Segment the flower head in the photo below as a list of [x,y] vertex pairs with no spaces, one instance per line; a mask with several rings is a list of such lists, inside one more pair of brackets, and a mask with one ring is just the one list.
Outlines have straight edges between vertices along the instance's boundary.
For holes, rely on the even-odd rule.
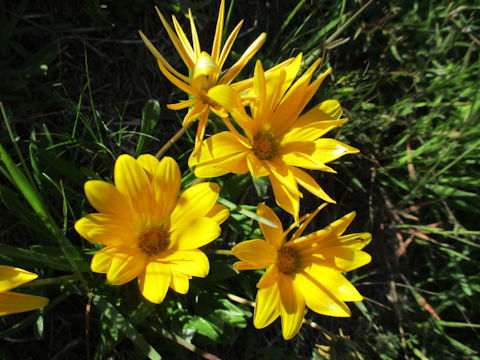
[[156,58],[161,72],[176,86],[190,95],[190,99],[179,103],[167,105],[170,109],[177,110],[190,107],[188,112],[183,121],[184,126],[200,117],[196,138],[196,145],[200,144],[203,138],[210,109],[222,114],[222,108],[208,97],[208,90],[220,84],[229,85],[263,44],[266,38],[266,34],[262,33],[248,48],[232,67],[223,72],[223,67],[234,42],[243,24],[243,20],[235,27],[222,48],[221,44],[223,33],[225,5],[224,0],[221,0],[217,23],[211,53],[207,53],[201,49],[195,23],[189,8],[189,17],[193,44],[191,44],[178,22],[175,16],[172,16],[175,32],[170,26],[163,15],[156,6],[157,12],[171,40],[189,71],[189,76],[181,74],[170,65],[143,33],[139,31],[140,35],[148,48]]
[[22,269],[10,266],[0,265],[0,316],[34,310],[45,306],[49,301],[49,299],[45,297],[24,294],[8,291],[10,290],[38,278],[38,275]]
[[159,161],[151,155],[142,155],[136,160],[128,155],[121,155],[116,162],[114,170],[115,185],[102,181],[88,181],[85,185],[85,193],[90,203],[99,213],[89,214],[76,222],[74,229],[87,240],[106,245],[93,256],[91,264],[92,271],[106,274],[107,281],[114,285],[120,285],[137,278],[141,293],[148,300],[155,303],[162,302],[169,287],[179,293],[187,293],[191,276],[204,277],[209,273],[209,260],[198,248],[211,242],[220,235],[220,224],[228,217],[229,211],[222,205],[216,204],[219,188],[217,184],[205,182],[189,187],[179,195],[181,175],[177,164],[171,157],[166,157]]
[[321,230],[302,236],[304,230],[321,208],[303,218],[301,224],[287,242],[287,236],[293,227],[284,232],[280,220],[270,208],[260,203],[256,213],[276,224],[276,228],[259,223],[262,232],[266,240],[258,239],[245,241],[234,246],[231,253],[241,260],[233,265],[237,270],[256,269],[267,269],[257,285],[258,290],[254,315],[254,324],[256,328],[264,328],[273,322],[277,317],[281,315],[283,337],[288,340],[297,334],[304,318],[305,306],[320,314],[338,317],[347,317],[352,314],[344,301],[362,301],[362,297],[349,281],[341,273],[350,271],[371,262],[370,255],[360,250],[371,241],[370,233],[361,233],[342,235],[355,216],[354,211]]
[[190,156],[189,166],[196,166],[195,173],[197,177],[216,177],[230,172],[238,174],[250,172],[253,177],[269,176],[277,204],[292,215],[298,223],[299,215],[299,201],[302,195],[298,188],[298,183],[311,193],[328,202],[334,202],[308,173],[298,168],[336,172],[325,164],[346,154],[358,152],[358,150],[337,140],[321,137],[326,133],[346,122],[347,118],[341,118],[342,109],[338,101],[334,100],[323,101],[302,115],[301,113],[331,69],[327,70],[311,83],[311,78],[320,61],[315,62],[297,81],[293,82],[300,68],[301,54],[286,66],[277,68],[266,74],[259,60],[256,65],[254,77],[254,85],[250,93],[258,99],[250,103],[251,116],[247,114],[238,96],[229,87],[219,86],[209,92],[211,97],[229,111],[237,124],[243,131],[243,135],[225,119],[229,130],[213,135],[203,142],[199,156]]

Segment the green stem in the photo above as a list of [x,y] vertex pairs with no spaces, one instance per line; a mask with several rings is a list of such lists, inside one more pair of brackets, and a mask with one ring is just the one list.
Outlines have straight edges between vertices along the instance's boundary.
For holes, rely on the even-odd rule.
[[45,286],[53,284],[61,283],[72,280],[77,280],[77,276],[75,274],[71,274],[69,275],[65,275],[53,278],[37,279],[27,284],[23,285],[23,286],[27,287],[40,286]]
[[370,0],[364,5],[350,18],[332,35],[325,41],[327,45],[333,42],[350,24],[373,2],[373,0]]
[[32,185],[34,184],[33,178],[31,176],[30,172],[29,172],[24,159],[17,142],[15,138],[15,135],[11,127],[3,105],[3,102],[0,101],[0,109],[8,132],[16,152],[24,169],[24,171],[29,180]]

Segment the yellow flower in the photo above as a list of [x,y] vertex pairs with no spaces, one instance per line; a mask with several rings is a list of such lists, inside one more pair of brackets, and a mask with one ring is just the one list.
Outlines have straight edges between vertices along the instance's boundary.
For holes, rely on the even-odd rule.
[[317,313],[337,317],[347,317],[352,314],[344,301],[362,301],[362,297],[349,281],[341,273],[350,271],[371,262],[370,255],[360,250],[371,241],[371,235],[367,233],[359,233],[341,236],[355,216],[354,211],[321,230],[302,236],[302,233],[321,207],[311,214],[304,216],[300,225],[287,242],[286,237],[293,227],[283,232],[281,222],[272,210],[264,204],[259,204],[257,214],[276,224],[276,228],[260,223],[259,224],[266,241],[259,239],[245,241],[234,246],[231,253],[241,260],[233,265],[238,270],[267,268],[257,285],[258,290],[254,315],[254,327],[264,328],[273,322],[277,317],[281,316],[283,337],[288,340],[297,334],[304,318],[305,306]]
[[[176,86],[190,95],[190,99],[179,103],[167,105],[170,109],[177,110],[190,107],[188,112],[183,121],[184,126],[200,117],[196,137],[196,147],[200,144],[203,138],[210,108],[220,114],[223,110],[208,97],[208,90],[219,84],[229,85],[263,44],[266,38],[266,34],[262,33],[248,48],[232,67],[223,72],[223,66],[243,23],[243,20],[237,25],[227,39],[223,47],[221,45],[224,22],[224,11],[225,7],[224,0],[222,0],[220,6],[212,49],[210,54],[201,50],[196,28],[190,9],[189,15],[193,46],[190,42],[175,17],[172,16],[175,32],[170,26],[163,15],[156,6],[157,12],[172,42],[189,71],[189,76],[183,75],[171,66],[142,32],[139,31],[140,35],[148,48],[155,57],[162,73]],[[242,85],[236,88],[240,93],[243,89]]]
[[39,276],[38,275],[19,268],[4,265],[0,265],[0,316],[34,310],[45,306],[49,301],[49,299],[44,297],[18,293],[8,291],[10,290],[35,279]]
[[218,103],[228,110],[244,134],[240,134],[234,126],[224,119],[230,130],[213,135],[203,142],[199,156],[190,156],[189,166],[196,166],[195,175],[199,177],[216,177],[231,172],[237,174],[250,172],[253,177],[269,176],[277,204],[283,209],[293,215],[297,223],[299,216],[299,202],[302,195],[298,188],[298,184],[316,196],[328,202],[334,202],[309,174],[297,167],[336,173],[325,164],[346,154],[358,152],[358,150],[334,139],[322,138],[324,134],[346,122],[346,118],[341,119],[342,109],[337,100],[327,100],[315,106],[304,114],[300,114],[311,99],[326,76],[331,72],[330,68],[317,79],[310,83],[314,70],[318,67],[320,60],[313,64],[297,81],[293,82],[299,71],[301,60],[300,55],[287,65],[276,69],[268,74],[264,73],[260,60],[256,65],[254,77],[254,86],[249,95],[257,96],[257,100],[250,103],[251,116],[247,115],[239,97],[232,90],[225,86],[217,86],[208,93]]
[[189,187],[179,195],[181,176],[177,163],[171,157],[166,157],[159,161],[151,155],[142,155],[136,160],[128,155],[121,155],[116,162],[114,170],[115,185],[102,181],[88,181],[85,185],[85,193],[90,203],[99,213],[89,214],[76,222],[74,229],[87,240],[105,245],[92,259],[91,266],[92,271],[106,274],[107,281],[113,285],[120,285],[137,278],[141,293],[148,300],[154,303],[162,302],[169,287],[179,293],[187,293],[191,276],[204,277],[209,273],[209,260],[198,248],[211,242],[220,235],[220,224],[228,217],[229,211],[222,205],[216,204],[220,187],[216,184],[206,182]]

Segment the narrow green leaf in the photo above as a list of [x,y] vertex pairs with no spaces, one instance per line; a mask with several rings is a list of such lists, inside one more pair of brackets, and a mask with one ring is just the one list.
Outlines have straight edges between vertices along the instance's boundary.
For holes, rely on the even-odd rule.
[[139,156],[147,145],[154,130],[157,125],[160,118],[160,114],[161,110],[159,102],[155,100],[149,100],[144,107],[142,112],[141,133],[142,133],[139,137],[137,146],[135,154],[135,158]]
[[135,328],[110,302],[99,296],[95,295],[93,299],[93,303],[100,308],[103,313],[112,323],[114,327],[124,333],[126,337],[130,339],[144,356],[154,360],[159,360],[162,358],[159,353],[155,350]]

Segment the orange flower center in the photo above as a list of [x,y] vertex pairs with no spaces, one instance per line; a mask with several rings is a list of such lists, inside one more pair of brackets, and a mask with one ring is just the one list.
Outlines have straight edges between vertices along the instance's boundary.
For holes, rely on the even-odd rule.
[[290,247],[283,247],[278,250],[277,256],[277,260],[276,264],[280,272],[287,275],[291,275],[297,271],[299,267],[299,259],[297,254],[294,248]]
[[270,160],[274,158],[277,154],[278,150],[278,143],[272,134],[265,132],[258,132],[254,137],[252,146],[252,150],[257,157],[261,160]]
[[154,256],[159,254],[167,249],[170,243],[170,235],[168,231],[163,227],[153,226],[146,226],[142,231],[138,239],[138,248],[145,254],[149,256]]

